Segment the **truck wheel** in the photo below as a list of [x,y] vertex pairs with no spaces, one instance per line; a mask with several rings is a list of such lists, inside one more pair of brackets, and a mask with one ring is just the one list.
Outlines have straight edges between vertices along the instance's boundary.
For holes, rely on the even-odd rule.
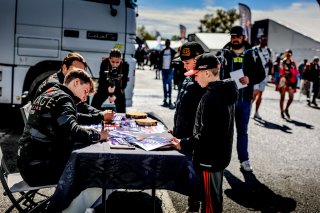
[[44,73],[43,73],[35,78],[29,88],[28,93],[28,98],[26,98],[27,100],[32,101],[34,98],[36,92],[41,83],[48,77],[54,73],[58,71],[48,71]]

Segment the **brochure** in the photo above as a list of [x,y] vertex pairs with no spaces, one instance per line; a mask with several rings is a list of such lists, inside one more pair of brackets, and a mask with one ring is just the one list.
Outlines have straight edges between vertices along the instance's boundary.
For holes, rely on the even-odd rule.
[[238,89],[242,89],[243,88],[248,86],[246,85],[242,85],[244,84],[240,83],[239,79],[245,76],[244,75],[244,74],[242,69],[237,69],[239,70],[236,70],[232,72],[230,72],[231,79],[233,79],[235,81],[238,88]]
[[125,139],[121,138],[110,138],[108,141],[109,144],[111,149],[135,149],[135,146],[127,142]]
[[172,141],[168,138],[160,136],[154,135],[152,135],[142,139],[135,142],[133,143],[135,144],[147,151],[152,151],[150,150],[169,148],[173,145]]

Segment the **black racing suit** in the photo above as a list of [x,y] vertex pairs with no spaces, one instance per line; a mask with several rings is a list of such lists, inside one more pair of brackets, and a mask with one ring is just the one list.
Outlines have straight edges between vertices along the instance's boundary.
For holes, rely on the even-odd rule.
[[58,181],[69,158],[75,142],[80,143],[89,144],[100,139],[100,135],[98,131],[85,129],[80,126],[77,122],[77,111],[76,104],[81,100],[76,96],[65,86],[57,83],[53,86],[37,97],[33,102],[27,123],[24,129],[22,136],[19,141],[18,157],[17,162],[18,167],[22,176],[27,183],[32,186],[38,185],[57,184]]
[[[100,113],[101,111],[91,106],[85,102],[82,102],[77,105],[78,121],[79,124],[97,124],[104,120],[104,116]],[[35,98],[52,86],[57,83],[63,84],[64,80],[64,75],[62,71],[61,70],[56,73],[55,73],[50,76],[43,82],[41,84],[37,90],[35,96]]]
[[[119,67],[113,70],[108,58],[103,60],[100,66],[100,70],[98,84],[98,88],[97,92],[94,96],[91,105],[100,110],[104,101],[110,96],[115,95],[116,97],[115,103],[116,107],[116,112],[121,113],[126,113],[126,105],[125,90],[128,81],[129,67],[128,63],[124,62],[125,63],[121,62]],[[114,93],[108,93],[108,86],[115,86],[115,90]]]

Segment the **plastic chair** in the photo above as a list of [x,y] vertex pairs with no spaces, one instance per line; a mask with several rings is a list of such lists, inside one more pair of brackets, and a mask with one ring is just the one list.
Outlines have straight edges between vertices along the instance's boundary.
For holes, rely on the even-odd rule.
[[2,150],[0,147],[0,178],[4,191],[4,195],[8,197],[12,204],[5,212],[10,212],[14,209],[18,209],[18,212],[26,212],[30,213],[35,212],[41,212],[45,210],[46,206],[49,201],[51,196],[44,195],[38,191],[41,189],[55,187],[55,185],[51,185],[32,187],[27,184],[21,177],[20,173],[10,173],[8,169],[7,165],[3,158]]

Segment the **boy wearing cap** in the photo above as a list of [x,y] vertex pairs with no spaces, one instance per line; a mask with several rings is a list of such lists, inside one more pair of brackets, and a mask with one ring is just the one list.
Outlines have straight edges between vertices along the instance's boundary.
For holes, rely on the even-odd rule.
[[[174,137],[181,138],[187,138],[192,136],[193,129],[195,120],[196,111],[201,98],[205,92],[205,88],[201,88],[199,84],[195,80],[194,76],[187,76],[182,83],[177,97],[176,106],[176,110],[174,116],[174,124],[172,133]],[[180,56],[172,61],[182,61],[184,68],[188,71],[194,69],[196,61],[195,57],[205,52],[202,47],[199,43],[193,41],[191,42],[187,42],[182,45],[180,52]],[[200,202],[192,196],[188,198],[188,207],[186,212],[197,212],[200,207]]]
[[229,79],[223,80],[219,80],[220,63],[215,55],[209,53],[205,53],[196,57],[196,68],[185,73],[186,77],[194,75],[196,80],[202,88],[206,88],[206,92],[201,99],[196,112],[195,122],[192,136],[188,138],[184,138],[180,140],[176,138],[172,139],[177,149],[184,152],[193,153],[193,162],[199,177],[199,199],[203,201],[202,212],[210,213],[215,212],[222,212],[223,202],[222,188],[223,170],[229,165],[231,158],[234,122],[234,106],[238,96],[238,90],[234,81]]
[[239,90],[239,96],[235,106],[235,118],[237,133],[237,146],[238,158],[240,162],[241,171],[252,172],[252,168],[249,162],[248,147],[248,127],[251,108],[251,103],[253,96],[253,86],[261,82],[265,77],[265,71],[257,52],[251,48],[251,45],[245,41],[245,36],[244,29],[240,26],[233,26],[230,31],[231,38],[230,42],[226,44],[224,48],[216,54],[221,57],[221,64],[222,66],[220,76],[221,79],[225,79],[230,78],[233,73],[231,72],[236,72],[244,75],[238,79],[234,79],[242,86]]
[[[201,98],[205,91],[205,89],[201,88],[197,82],[195,81],[194,76],[187,76],[184,80],[182,84],[179,92],[177,98],[176,105],[176,109],[174,117],[173,135],[178,138],[183,138],[190,137],[192,134],[194,122],[194,118],[197,108],[199,102]],[[195,42],[187,42],[182,45],[179,58],[174,59],[175,62],[179,60],[183,62],[184,67],[187,71],[195,68],[195,57],[205,52],[202,47],[199,43]]]

